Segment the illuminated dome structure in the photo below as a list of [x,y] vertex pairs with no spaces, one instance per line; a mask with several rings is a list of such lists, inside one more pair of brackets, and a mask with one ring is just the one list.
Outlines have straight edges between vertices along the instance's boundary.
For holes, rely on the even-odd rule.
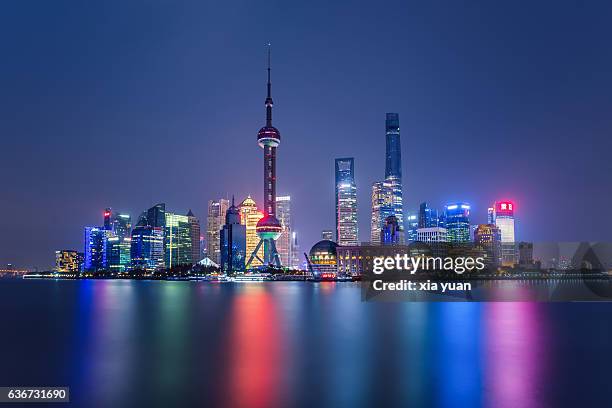
[[335,242],[328,240],[321,240],[312,247],[309,253],[309,258],[313,271],[322,274],[337,274],[337,245]]

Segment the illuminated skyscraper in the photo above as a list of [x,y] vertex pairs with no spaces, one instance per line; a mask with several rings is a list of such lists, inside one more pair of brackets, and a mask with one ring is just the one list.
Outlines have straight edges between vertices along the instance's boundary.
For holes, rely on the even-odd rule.
[[78,252],[74,250],[61,250],[55,252],[56,262],[55,271],[61,273],[76,273],[80,272],[81,264],[83,261],[83,254]]
[[146,224],[153,227],[157,227],[164,228],[166,220],[165,213],[166,211],[164,203],[160,203],[150,208],[146,211]]
[[113,234],[112,235],[106,236],[104,240],[103,263],[106,270],[113,272],[125,272],[129,270],[131,265],[131,238],[129,237],[120,238]]
[[235,207],[233,198],[232,204],[227,211],[225,223],[220,234],[221,262],[221,270],[227,274],[230,275],[236,272],[241,272],[245,270],[246,252],[246,226],[241,224],[241,219],[239,209]]
[[189,265],[193,264],[192,257],[192,247],[190,225],[188,216],[165,212],[165,226],[164,249],[165,254],[164,258],[166,267],[169,268],[180,265]]
[[404,227],[403,206],[401,150],[399,120],[399,113],[387,113],[385,125],[386,135],[386,156],[385,181],[389,183],[392,194],[392,213],[397,219],[399,226],[403,229]]
[[417,213],[413,212],[408,212],[406,215],[406,223],[405,221],[406,229],[405,238],[409,243],[413,242],[418,241],[418,237],[419,219]]
[[206,237],[207,251],[207,255],[211,260],[217,264],[221,263],[220,254],[220,231],[225,221],[226,212],[229,207],[229,200],[225,199],[220,199],[218,200],[210,200],[208,203],[207,226]]
[[448,242],[455,243],[464,243],[470,241],[470,225],[469,221],[470,205],[462,202],[452,203],[446,205],[445,210],[445,227],[447,230],[447,234]]
[[381,243],[381,237],[380,232],[384,226],[386,218],[393,215],[393,200],[391,184],[386,181],[374,182],[372,188],[372,205],[371,226],[370,243]]
[[493,209],[494,207],[494,222],[500,230],[501,234],[502,266],[512,266],[518,262],[515,237],[514,203],[507,201],[494,202]]
[[202,259],[201,254],[201,234],[200,221],[198,220],[190,209],[187,215],[189,223],[191,238],[192,251],[191,258],[194,264],[198,262]]
[[492,268],[496,268],[500,265],[501,259],[501,233],[499,228],[494,224],[479,224],[474,233],[474,244],[486,251],[486,258],[485,263]]
[[[252,254],[259,241],[259,237],[257,236],[256,227],[259,220],[263,217],[263,213],[258,210],[256,203],[250,196],[246,197],[239,206],[241,224],[246,226],[246,251],[247,255]],[[263,247],[260,247],[257,254],[257,257],[254,257],[249,267],[254,267],[261,266],[262,262],[258,259],[263,259]]]
[[428,206],[427,202],[420,203],[419,212],[419,228],[425,228],[438,227],[439,225],[438,215],[438,211]]
[[132,225],[131,224],[131,216],[127,214],[123,213],[117,213],[112,215],[111,222],[111,230],[113,231],[114,235],[121,239],[130,238]]
[[293,250],[292,229],[291,204],[291,200],[290,196],[278,196],[276,199],[276,215],[282,227],[282,232],[276,242],[276,246],[281,260],[281,264],[290,267],[292,264]]
[[357,194],[355,181],[354,162],[354,158],[339,158],[335,160],[335,189],[336,211],[336,240],[339,245],[357,245],[359,241],[358,234],[357,211]]
[[103,243],[106,231],[98,227],[85,227],[84,232],[84,264],[83,269],[87,272],[95,272],[103,269]]
[[112,228],[111,217],[112,219],[112,209],[110,208],[106,208],[104,211],[104,225],[103,229],[106,230],[111,230]]
[[154,227],[147,225],[138,225],[132,230],[131,241],[131,262],[132,268],[145,270],[150,272],[165,266],[164,259],[164,230],[160,227]]
[[264,249],[264,258],[260,260],[267,265],[272,264],[279,268],[281,264],[275,242],[282,232],[282,227],[276,216],[276,150],[280,143],[280,132],[272,124],[272,113],[273,101],[271,95],[271,79],[270,56],[270,50],[268,47],[268,66],[267,97],[265,101],[266,111],[266,125],[260,129],[257,136],[258,144],[263,149],[264,157],[264,217],[259,220],[256,228],[257,234],[260,240],[256,247],[250,255],[246,265],[247,269],[251,264],[253,259],[257,258],[259,247],[263,245]]
[[494,211],[495,211],[493,207],[489,207],[487,210],[487,224],[495,224],[495,218]]

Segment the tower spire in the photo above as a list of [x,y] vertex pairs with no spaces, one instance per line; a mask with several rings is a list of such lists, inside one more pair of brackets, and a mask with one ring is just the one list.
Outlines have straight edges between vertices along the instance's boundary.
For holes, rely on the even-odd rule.
[[269,42],[267,45],[268,49],[267,58],[268,56],[267,79],[267,97],[265,102],[266,108],[266,126],[272,126],[272,109],[273,103],[271,95],[271,45]]

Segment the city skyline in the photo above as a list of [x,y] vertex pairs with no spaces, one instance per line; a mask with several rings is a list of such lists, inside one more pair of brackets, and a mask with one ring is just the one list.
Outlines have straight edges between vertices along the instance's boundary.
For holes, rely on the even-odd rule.
[[[109,26],[101,26],[95,13],[76,21],[49,4],[34,12],[15,4],[5,10],[4,36],[22,39],[5,50],[2,103],[6,107],[0,133],[7,136],[1,181],[8,198],[0,203],[3,214],[0,262],[26,268],[51,266],[55,249],[80,249],[84,225],[99,225],[100,211],[109,206],[136,217],[142,210],[162,201],[180,215],[192,209],[204,229],[208,199],[252,196],[261,206],[260,150],[254,143],[253,129],[261,123],[263,45],[270,40],[275,48],[277,122],[286,137],[278,164],[278,190],[292,197],[294,222],[304,249],[318,240],[321,230],[334,226],[333,159],[354,156],[360,240],[368,241],[371,183],[380,179],[384,160],[384,112],[397,112],[401,115],[404,212],[415,212],[424,200],[440,211],[447,202],[469,201],[474,225],[485,223],[487,209],[495,199],[517,202],[516,230],[520,241],[607,240],[611,221],[594,216],[612,196],[609,184],[610,165],[603,154],[612,125],[609,94],[612,58],[604,41],[610,29],[596,10],[561,4],[553,9],[533,4],[531,14],[548,17],[545,23],[533,21],[520,7],[484,5],[478,14],[449,4],[447,8],[392,4],[406,24],[383,26],[388,8],[356,11],[337,26],[313,33],[312,19],[325,26],[326,17],[309,10],[302,16],[267,5],[243,17],[221,4],[215,10],[244,24],[224,44],[216,43],[232,30],[214,21],[204,25],[195,17],[203,6],[189,5],[190,13],[151,6],[148,10],[161,29],[151,35],[138,10],[118,10],[109,5]],[[267,14],[285,22],[271,31],[254,23]],[[559,28],[580,17],[579,28],[569,33]],[[284,38],[285,23],[293,25],[296,35]],[[341,4],[333,4],[331,14],[345,11]],[[395,55],[394,64],[385,64],[385,55]],[[17,26],[32,12],[32,23]]]

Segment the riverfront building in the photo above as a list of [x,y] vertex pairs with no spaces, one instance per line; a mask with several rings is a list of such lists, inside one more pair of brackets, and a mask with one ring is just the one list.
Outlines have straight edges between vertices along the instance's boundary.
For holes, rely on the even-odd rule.
[[[263,217],[263,213],[259,211],[255,201],[249,196],[245,198],[239,206],[240,218],[240,223],[246,227],[246,253],[249,255],[253,253],[259,241],[259,237],[257,236],[256,227],[259,220]],[[261,259],[263,259],[263,246],[260,246],[257,253],[257,257],[254,257],[250,265],[252,267],[257,267],[262,265]]]
[[470,242],[470,223],[469,219],[470,211],[470,204],[463,202],[459,202],[455,203],[446,204],[445,211],[445,227],[447,230],[447,238],[449,242],[456,243],[463,243]]
[[335,216],[336,220],[336,242],[340,245],[354,245],[358,243],[357,200],[357,194],[355,181],[354,162],[354,158],[339,158],[335,160],[335,198],[336,212]]
[[192,245],[189,218],[185,215],[181,215],[169,212],[165,212],[165,219],[164,253],[165,267],[170,268],[180,265],[189,265],[193,264],[192,255]]
[[230,275],[236,272],[241,272],[245,270],[246,254],[246,226],[241,224],[240,216],[240,212],[238,208],[234,206],[233,199],[232,204],[226,212],[226,217],[225,224],[222,229],[220,235],[221,263],[221,270],[226,274]]
[[220,264],[220,231],[225,221],[226,212],[229,207],[229,200],[225,199],[220,199],[216,200],[210,200],[208,203],[207,226],[206,235],[207,255],[215,264]]

